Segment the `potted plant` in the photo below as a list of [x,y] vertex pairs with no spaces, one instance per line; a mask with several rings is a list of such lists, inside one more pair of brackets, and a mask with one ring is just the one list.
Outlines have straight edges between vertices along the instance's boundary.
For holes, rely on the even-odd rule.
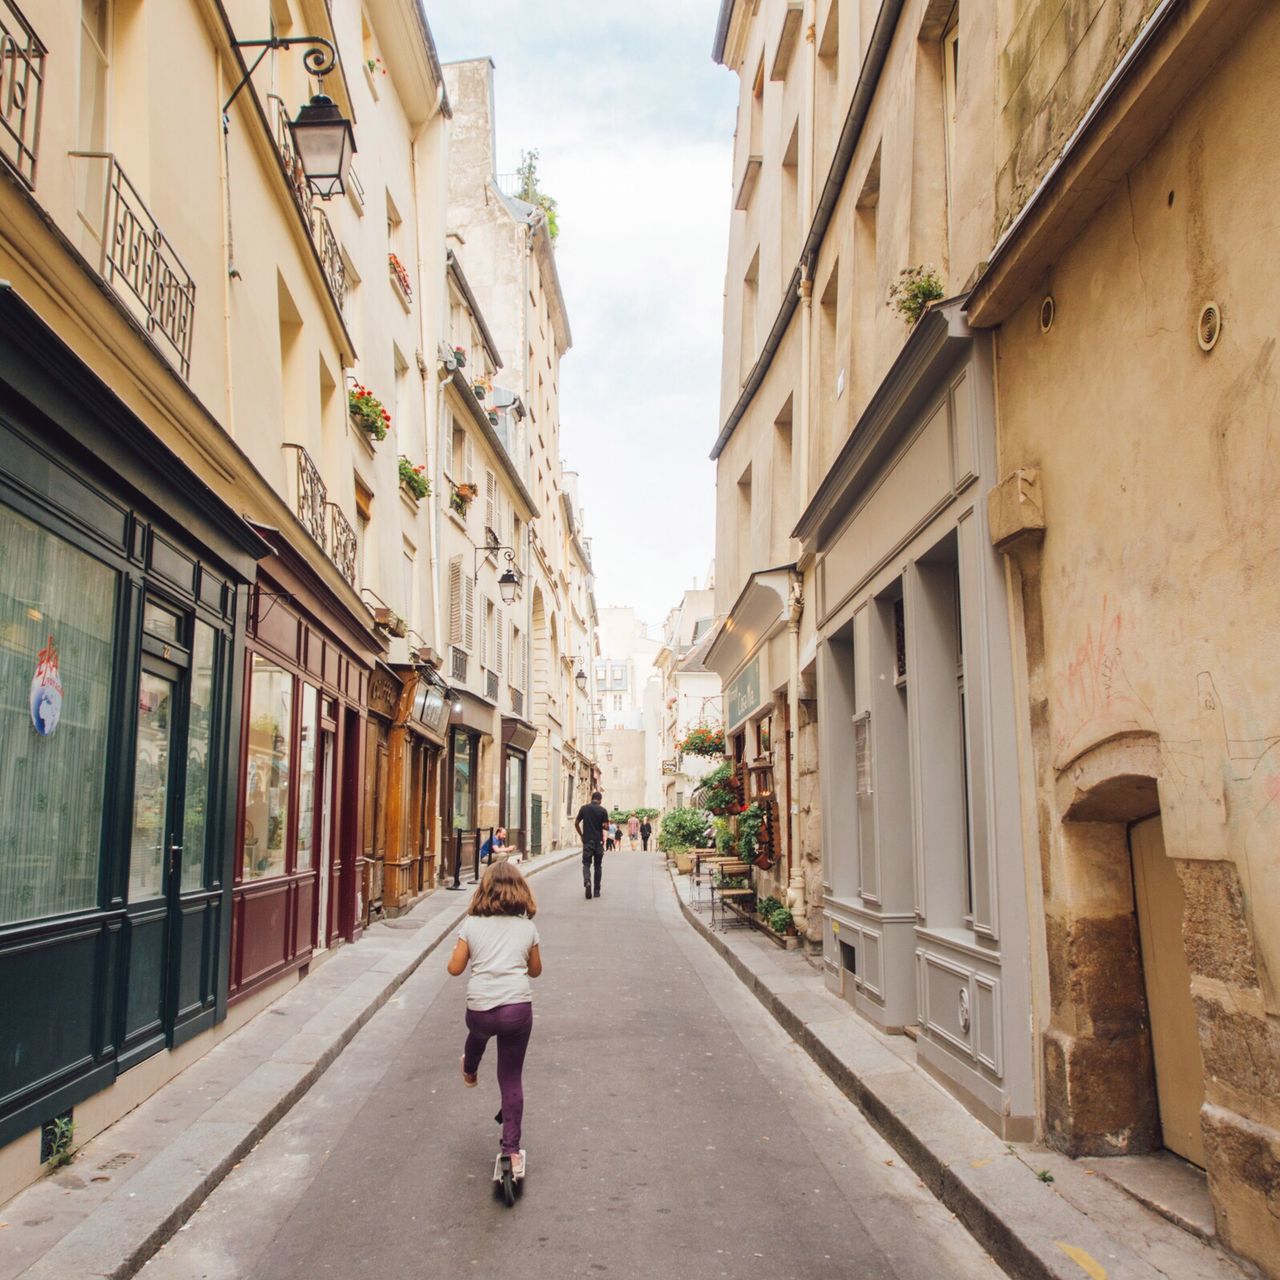
[[685,754],[712,757],[724,755],[724,734],[723,729],[704,725],[691,727],[683,739],[677,743],[677,750]]
[[942,298],[943,288],[939,275],[931,263],[901,270],[897,279],[890,289],[886,304],[894,308],[905,321],[914,326],[932,301]]
[[357,383],[349,389],[348,402],[351,421],[371,440],[378,441],[385,439],[391,424],[391,417],[379,399],[367,388]]
[[473,379],[472,386],[473,393],[477,399],[483,401],[491,388],[491,383],[489,377],[482,375],[478,375]]
[[452,510],[461,517],[465,518],[469,507],[476,495],[476,486],[465,483],[454,486],[450,494],[450,505]]
[[412,286],[410,277],[407,270],[396,254],[388,253],[389,271],[407,298],[412,300]]
[[413,464],[405,455],[399,455],[398,468],[400,482],[418,501],[430,496],[431,488],[425,464]]
[[759,803],[753,802],[738,815],[737,828],[737,838],[740,858],[747,862],[753,862],[762,869],[768,869],[773,864],[766,854],[758,852],[759,838],[764,822],[765,812]]
[[390,635],[397,638],[405,637],[408,629],[406,620],[388,607],[380,606],[373,609],[374,622],[377,627],[384,630]]
[[458,368],[465,368],[467,361],[466,349],[456,345],[454,348],[455,363]]
[[737,792],[734,782],[734,768],[732,762],[726,760],[706,775],[693,791],[692,798],[711,814],[723,816],[738,812],[739,806]]
[[499,421],[499,416],[496,410],[489,410],[487,416],[490,424],[496,427]]

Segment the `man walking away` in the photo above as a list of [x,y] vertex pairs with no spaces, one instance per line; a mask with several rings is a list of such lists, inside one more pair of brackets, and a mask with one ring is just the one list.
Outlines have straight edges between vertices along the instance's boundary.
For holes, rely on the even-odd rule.
[[597,791],[591,794],[591,802],[581,807],[575,819],[575,829],[582,842],[582,857],[585,898],[590,900],[594,894],[598,899],[601,892],[601,883],[605,830],[609,822],[609,812],[601,805],[602,794]]
[[648,818],[646,817],[640,826],[640,834],[644,851],[649,851],[649,843],[652,833],[652,827]]

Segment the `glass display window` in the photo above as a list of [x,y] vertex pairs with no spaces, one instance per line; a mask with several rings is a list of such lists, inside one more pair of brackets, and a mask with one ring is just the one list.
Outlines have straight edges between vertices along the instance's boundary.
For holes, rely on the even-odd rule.
[[37,919],[94,907],[98,902],[107,762],[110,742],[110,689],[114,659],[118,573],[15,511],[0,506],[0,778],[0,925]]
[[287,870],[289,809],[293,747],[292,716],[295,676],[269,658],[255,652],[250,671],[249,716],[244,787],[243,874],[246,881],[282,875]]

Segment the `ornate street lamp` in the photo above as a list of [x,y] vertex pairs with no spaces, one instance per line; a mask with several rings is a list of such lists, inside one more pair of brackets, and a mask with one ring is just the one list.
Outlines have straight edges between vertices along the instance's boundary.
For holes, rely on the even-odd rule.
[[[300,109],[297,118],[289,123],[293,144],[311,190],[324,201],[345,192],[344,183],[352,155],[356,149],[352,126],[332,99],[319,92]],[[255,48],[261,50],[233,91],[223,108],[224,130],[228,127],[228,113],[231,105],[267,53],[300,44],[309,45],[303,57],[306,70],[320,80],[335,69],[338,52],[326,38],[313,36],[298,36],[234,42],[238,49]]]
[[514,603],[519,596],[521,579],[516,567],[515,553],[512,548],[503,544],[494,543],[475,548],[473,580],[478,581],[479,566],[481,561],[500,551],[505,553],[507,567],[498,579],[499,592],[504,603],[509,606]]
[[588,682],[587,672],[586,674],[584,667],[580,664],[575,676],[575,683],[580,693],[586,693]]
[[289,123],[294,145],[312,191],[325,201],[345,191],[344,180],[356,147],[352,127],[335,102],[326,95],[317,94],[299,110],[297,118]]

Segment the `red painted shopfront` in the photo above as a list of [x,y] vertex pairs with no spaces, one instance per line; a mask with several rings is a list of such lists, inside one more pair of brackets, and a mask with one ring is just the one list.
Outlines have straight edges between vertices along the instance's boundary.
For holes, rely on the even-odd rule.
[[276,553],[263,563],[250,601],[245,662],[238,823],[238,854],[234,879],[229,999],[235,1000],[310,960],[315,951],[358,936],[360,929],[360,846],[365,712],[370,676],[382,647],[370,624],[347,606],[276,530],[259,529]]

